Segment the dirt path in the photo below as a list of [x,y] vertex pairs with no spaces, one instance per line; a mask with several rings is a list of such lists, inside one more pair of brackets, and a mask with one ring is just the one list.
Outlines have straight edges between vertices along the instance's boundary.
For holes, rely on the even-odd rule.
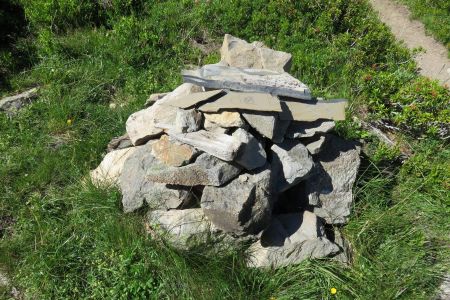
[[421,74],[428,77],[439,80],[443,84],[450,85],[450,61],[447,55],[447,49],[440,43],[436,41],[433,37],[426,35],[424,26],[421,22],[410,19],[410,11],[404,6],[398,4],[391,0],[369,0],[373,7],[379,14],[380,19],[389,26],[398,40],[403,40],[409,49],[421,47],[427,51],[416,56],[415,60],[417,61]]

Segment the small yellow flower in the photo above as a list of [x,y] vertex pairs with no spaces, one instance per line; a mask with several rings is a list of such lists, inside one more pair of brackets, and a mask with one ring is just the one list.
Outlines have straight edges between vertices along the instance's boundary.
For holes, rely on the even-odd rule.
[[272,296],[268,299],[271,300],[275,300],[277,299],[273,296]]
[[333,295],[335,295],[337,293],[337,289],[333,287],[333,288],[330,289],[330,293]]
[[70,125],[68,126],[72,125],[73,121],[72,119],[68,119],[67,121],[67,125]]

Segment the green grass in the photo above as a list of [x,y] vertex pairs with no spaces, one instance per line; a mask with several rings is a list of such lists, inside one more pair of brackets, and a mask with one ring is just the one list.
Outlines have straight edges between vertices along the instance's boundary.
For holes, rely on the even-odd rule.
[[419,20],[424,23],[426,30],[446,46],[449,51],[450,49],[450,4],[448,1],[436,0],[397,0],[401,3],[407,5],[411,12],[413,17]]
[[[418,78],[409,53],[396,43],[386,27],[378,21],[364,1],[295,1],[252,1],[196,3],[189,1],[171,1],[152,3],[111,1],[111,7],[106,9],[84,2],[60,1],[63,8],[50,5],[41,5],[43,1],[22,1],[35,38],[34,45],[39,62],[31,69],[8,76],[8,88],[0,91],[4,94],[35,85],[41,86],[39,99],[10,120],[4,113],[0,118],[0,216],[11,216],[17,221],[0,240],[0,267],[6,268],[19,290],[40,299],[271,299],[430,299],[439,284],[439,279],[449,268],[449,171],[447,167],[450,155],[447,145],[432,132],[406,131],[411,135],[423,137],[420,141],[405,135],[415,154],[402,165],[395,160],[395,153],[380,146],[376,140],[351,121],[339,123],[339,132],[350,138],[366,138],[370,151],[364,159],[355,189],[357,199],[350,222],[342,230],[354,247],[354,263],[347,267],[329,260],[315,260],[279,270],[255,270],[244,267],[241,248],[210,256],[207,249],[190,252],[177,251],[147,236],[143,227],[143,213],[122,214],[119,191],[94,188],[89,181],[88,172],[99,164],[109,139],[123,133],[126,118],[141,107],[150,93],[169,91],[181,82],[179,70],[186,64],[202,64],[218,61],[218,52],[205,54],[191,45],[191,39],[220,43],[224,33],[230,33],[248,40],[262,40],[274,48],[291,52],[294,58],[292,73],[307,83],[318,96],[347,97],[352,100],[349,114],[366,109],[369,118],[394,120],[391,99],[406,94],[413,103],[419,95],[428,101],[442,101],[423,93],[413,94]],[[332,297],[329,291],[332,286],[338,289],[337,297]],[[421,118],[415,115],[406,121],[411,125]],[[5,288],[0,294],[7,299],[9,293]],[[121,104],[111,109],[109,103]]]

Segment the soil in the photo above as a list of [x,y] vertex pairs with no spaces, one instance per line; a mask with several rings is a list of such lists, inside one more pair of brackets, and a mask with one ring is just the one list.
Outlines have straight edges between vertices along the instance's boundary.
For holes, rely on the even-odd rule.
[[391,0],[369,0],[373,7],[379,14],[380,19],[391,28],[391,31],[398,40],[402,40],[409,49],[422,48],[426,51],[418,54],[415,59],[419,67],[419,73],[424,76],[439,80],[442,85],[450,86],[450,61],[447,50],[443,45],[430,36],[426,34],[424,25],[420,22],[412,19],[409,10],[405,6],[398,4]]

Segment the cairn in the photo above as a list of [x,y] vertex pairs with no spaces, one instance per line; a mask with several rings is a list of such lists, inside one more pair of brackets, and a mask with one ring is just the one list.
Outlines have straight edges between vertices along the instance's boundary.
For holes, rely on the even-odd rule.
[[290,54],[266,48],[261,42],[250,43],[226,34],[221,49],[221,62],[196,69],[182,72],[184,83],[169,93],[151,95],[152,105],[131,115],[126,122],[127,134],[110,142],[108,153],[97,169],[91,172],[92,181],[99,185],[111,184],[118,186],[123,196],[122,202],[125,213],[143,208],[148,209],[147,226],[155,234],[163,234],[174,246],[186,249],[216,240],[231,242],[244,240],[250,243],[248,250],[248,265],[258,267],[279,267],[297,263],[308,258],[335,257],[341,261],[348,262],[349,246],[336,229],[348,221],[353,200],[352,188],[360,165],[360,148],[353,142],[345,140],[332,133],[336,121],[345,119],[346,100],[319,100],[313,97],[308,86],[288,74],[292,58]]

